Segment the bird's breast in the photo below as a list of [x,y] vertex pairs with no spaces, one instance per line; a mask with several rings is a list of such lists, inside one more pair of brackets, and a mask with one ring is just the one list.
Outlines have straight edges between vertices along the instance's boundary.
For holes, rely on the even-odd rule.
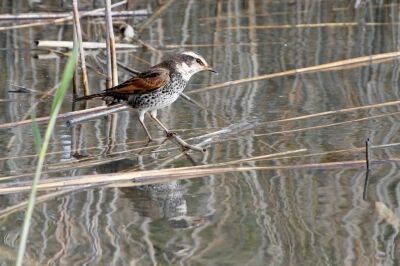
[[128,100],[128,104],[137,109],[146,109],[150,110],[159,109],[163,108],[173,103],[179,96],[181,92],[185,89],[187,82],[178,76],[173,75],[168,83],[162,87],[156,90],[142,94],[135,94],[130,96]]

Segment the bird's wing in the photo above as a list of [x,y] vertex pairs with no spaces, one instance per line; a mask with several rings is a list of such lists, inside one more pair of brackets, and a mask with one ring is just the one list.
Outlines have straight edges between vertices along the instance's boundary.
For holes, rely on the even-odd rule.
[[116,95],[137,94],[144,93],[152,91],[157,89],[163,86],[170,81],[170,71],[164,68],[153,68],[148,71],[139,74],[139,75],[132,78],[110,89],[106,90],[106,95]]

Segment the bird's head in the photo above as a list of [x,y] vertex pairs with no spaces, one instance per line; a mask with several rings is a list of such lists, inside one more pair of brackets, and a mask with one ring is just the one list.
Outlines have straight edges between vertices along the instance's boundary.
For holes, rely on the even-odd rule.
[[191,78],[191,76],[197,73],[198,72],[206,70],[214,73],[218,73],[210,67],[204,58],[200,55],[194,52],[190,51],[186,51],[176,55],[174,59],[175,59],[176,63],[175,66],[177,71],[182,75],[183,79],[187,81]]

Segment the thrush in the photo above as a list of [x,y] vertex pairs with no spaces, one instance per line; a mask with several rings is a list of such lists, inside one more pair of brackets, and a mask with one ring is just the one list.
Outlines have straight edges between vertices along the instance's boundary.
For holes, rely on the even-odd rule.
[[139,114],[139,120],[151,142],[152,138],[144,122],[144,116],[149,111],[150,117],[158,123],[165,131],[167,135],[171,133],[168,129],[157,117],[157,110],[161,109],[170,105],[177,100],[180,94],[182,93],[191,77],[198,72],[206,70],[214,73],[218,73],[210,67],[202,56],[194,52],[188,51],[173,55],[171,58],[149,68],[147,71],[140,73],[136,76],[114,87],[107,89],[103,92],[81,97],[75,99],[75,101],[87,100],[100,97],[110,105],[119,102],[123,102],[137,110]]

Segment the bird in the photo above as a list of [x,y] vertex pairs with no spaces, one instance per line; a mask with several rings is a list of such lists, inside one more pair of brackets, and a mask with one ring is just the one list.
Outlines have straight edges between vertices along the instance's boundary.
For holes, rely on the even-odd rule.
[[102,92],[76,98],[74,102],[85,100],[89,100],[95,98],[101,98],[109,105],[122,102],[137,110],[139,120],[148,137],[149,141],[153,140],[144,122],[145,113],[149,112],[151,118],[159,124],[164,130],[169,137],[172,133],[157,117],[157,111],[170,105],[176,101],[187,85],[191,77],[195,74],[202,71],[209,71],[213,73],[218,73],[214,69],[209,66],[204,57],[192,51],[185,51],[174,55],[168,59],[160,63],[155,65],[120,84],[105,90]]

